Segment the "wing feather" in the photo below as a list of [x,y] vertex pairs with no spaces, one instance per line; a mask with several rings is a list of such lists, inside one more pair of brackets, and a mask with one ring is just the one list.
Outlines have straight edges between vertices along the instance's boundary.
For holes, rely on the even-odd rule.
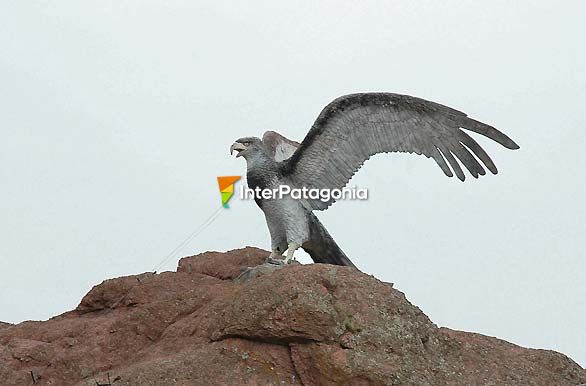
[[498,171],[494,163],[490,157],[478,143],[471,137],[467,134],[462,131],[459,134],[459,138],[460,142],[470,149],[483,163],[493,174],[497,174]]

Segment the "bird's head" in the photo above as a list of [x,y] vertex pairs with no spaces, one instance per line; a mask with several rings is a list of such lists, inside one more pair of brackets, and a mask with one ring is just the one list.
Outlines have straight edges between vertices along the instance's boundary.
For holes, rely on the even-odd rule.
[[264,153],[264,150],[261,139],[256,137],[245,137],[237,140],[231,145],[230,150],[231,155],[235,150],[237,153],[236,158],[241,156],[248,160],[256,155]]

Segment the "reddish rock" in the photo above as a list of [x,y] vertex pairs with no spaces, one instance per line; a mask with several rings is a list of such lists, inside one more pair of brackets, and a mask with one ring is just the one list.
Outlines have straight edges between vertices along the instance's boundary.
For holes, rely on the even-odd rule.
[[0,385],[31,385],[33,376],[37,385],[90,385],[110,383],[115,386],[130,385],[457,385],[575,385],[586,382],[586,371],[570,359],[556,352],[523,348],[495,338],[436,327],[419,309],[408,302],[403,294],[391,286],[352,268],[316,264],[279,267],[264,266],[250,270],[235,280],[246,267],[261,264],[269,253],[252,247],[225,253],[210,252],[180,260],[177,272],[149,273],[104,281],[89,292],[75,310],[43,322],[26,322],[16,325],[0,323]]
[[196,256],[187,257],[180,259],[177,270],[178,272],[199,273],[215,277],[221,279],[233,279],[240,275],[243,268],[257,266],[265,261],[269,254],[269,252],[253,247],[245,247],[247,248],[230,251],[224,253],[218,252],[206,252]]

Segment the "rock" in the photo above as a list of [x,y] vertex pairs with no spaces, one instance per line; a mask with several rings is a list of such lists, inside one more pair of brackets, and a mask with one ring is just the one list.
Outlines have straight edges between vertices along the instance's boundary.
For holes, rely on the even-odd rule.
[[182,258],[179,262],[177,272],[199,273],[215,277],[221,279],[233,279],[239,276],[244,268],[249,267],[254,267],[263,264],[269,254],[269,252],[253,247],[247,247],[243,249],[235,250],[224,253],[216,252],[206,252],[196,256]]
[[114,386],[131,385],[347,385],[575,385],[586,382],[586,371],[566,356],[552,351],[528,349],[491,337],[437,327],[400,292],[391,286],[353,268],[319,264],[278,266],[262,265],[269,252],[250,247],[225,253],[210,252],[182,259],[176,272],[148,273],[104,281],[89,291],[76,309],[44,322],[24,322],[17,325],[0,324],[0,380],[6,385],[28,385],[32,383],[31,371],[38,385],[86,385],[111,382]]

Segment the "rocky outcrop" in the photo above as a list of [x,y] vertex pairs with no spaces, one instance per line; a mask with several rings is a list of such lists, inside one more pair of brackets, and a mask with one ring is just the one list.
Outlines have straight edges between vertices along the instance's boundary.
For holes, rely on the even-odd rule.
[[495,338],[437,327],[421,311],[390,285],[352,268],[317,264],[288,266],[280,268],[262,266],[240,275],[244,266],[253,267],[262,263],[269,252],[250,247],[225,253],[210,252],[180,260],[177,272],[149,273],[104,281],[89,292],[75,310],[43,322],[26,322],[16,325],[0,324],[0,383],[5,385],[52,385],[265,385],[576,385],[586,382],[586,371],[570,359],[556,352],[523,348]]

